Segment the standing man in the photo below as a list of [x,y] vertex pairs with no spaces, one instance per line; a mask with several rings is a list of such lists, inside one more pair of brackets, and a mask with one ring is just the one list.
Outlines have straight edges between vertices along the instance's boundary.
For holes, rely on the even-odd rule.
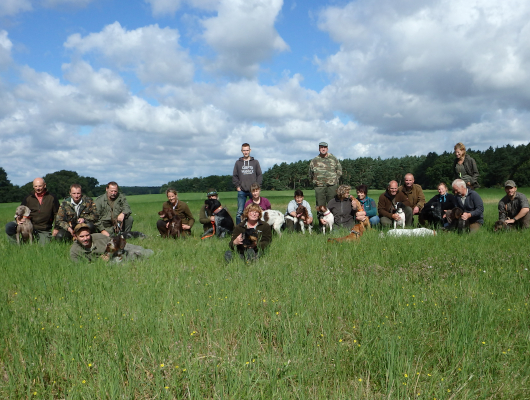
[[455,196],[455,206],[461,208],[464,212],[461,218],[463,221],[469,220],[469,229],[471,233],[478,231],[484,223],[483,215],[484,211],[483,201],[482,200],[478,193],[468,187],[463,179],[457,179],[453,181],[452,186]]
[[319,142],[319,155],[312,160],[311,160],[309,168],[309,176],[315,186],[316,206],[326,206],[330,200],[334,198],[338,186],[339,178],[342,174],[342,168],[340,162],[335,156],[328,152],[328,144],[325,142]]
[[525,229],[530,226],[530,206],[527,198],[524,194],[517,192],[517,188],[515,183],[512,179],[505,182],[505,189],[506,195],[498,202],[499,220],[502,221],[508,228],[520,228]]
[[401,207],[405,215],[405,226],[412,226],[412,210],[411,205],[406,195],[402,192],[398,190],[398,182],[394,180],[389,182],[386,192],[380,195],[378,203],[378,212],[381,224],[384,227],[391,227],[394,221],[399,220],[399,216],[396,211],[398,207]]
[[238,225],[241,221],[241,217],[247,197],[252,199],[250,188],[253,183],[262,184],[262,172],[260,166],[259,161],[250,156],[251,149],[249,143],[243,143],[241,150],[243,156],[238,159],[234,165],[232,181],[238,192],[238,207],[236,217],[236,224]]
[[115,227],[119,222],[122,232],[131,232],[133,223],[133,219],[131,216],[131,209],[124,195],[119,192],[119,187],[117,183],[113,181],[106,186],[106,192],[98,197],[95,202],[99,219],[96,226],[103,235],[108,236],[115,233]]
[[404,185],[400,186],[398,190],[406,195],[410,203],[413,210],[413,215],[419,215],[425,204],[425,197],[421,186],[414,183],[414,177],[411,173],[407,173],[404,178]]
[[70,188],[70,197],[61,203],[56,219],[56,224],[58,232],[54,239],[57,240],[72,241],[74,234],[74,229],[78,224],[85,223],[93,234],[95,231],[95,224],[98,219],[98,217],[95,204],[91,198],[84,195],[82,195],[82,187],[78,184],[72,184]]
[[[37,235],[40,244],[45,244],[49,242],[52,236],[57,235],[57,229],[52,230],[55,218],[59,208],[59,202],[55,195],[47,192],[46,184],[43,178],[36,178],[33,182],[33,186],[34,192],[22,200],[21,205],[27,206],[31,211],[30,216],[34,229],[34,234]],[[17,222],[10,222],[4,226],[10,242],[16,243]]]

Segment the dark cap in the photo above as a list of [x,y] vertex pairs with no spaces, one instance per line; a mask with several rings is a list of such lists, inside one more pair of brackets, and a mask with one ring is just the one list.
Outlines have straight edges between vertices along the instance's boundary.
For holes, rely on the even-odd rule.
[[212,188],[210,188],[207,193],[207,197],[212,196],[217,196],[218,194],[216,190]]
[[512,180],[507,180],[504,185],[504,187],[517,187],[514,181]]
[[328,143],[324,142],[320,142],[319,145],[319,146],[328,147]]
[[76,234],[80,231],[84,229],[88,229],[90,232],[90,227],[85,223],[79,223],[81,224],[77,224],[74,229],[74,233]]

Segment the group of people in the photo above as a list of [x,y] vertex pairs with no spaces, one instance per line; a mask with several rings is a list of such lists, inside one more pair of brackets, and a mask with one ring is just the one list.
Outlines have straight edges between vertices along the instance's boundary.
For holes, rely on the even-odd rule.
[[[466,147],[461,143],[455,145],[454,173],[456,178],[452,183],[453,194],[448,193],[448,189],[444,182],[438,185],[438,194],[426,202],[422,187],[415,183],[412,173],[405,174],[403,186],[394,180],[389,183],[385,192],[379,196],[378,203],[368,196],[368,187],[364,185],[357,186],[355,199],[350,193],[350,185],[339,185],[342,169],[340,161],[330,153],[326,142],[319,142],[319,155],[310,161],[309,174],[315,187],[316,206],[325,206],[334,215],[334,224],[349,229],[356,223],[369,219],[371,226],[389,227],[401,217],[397,211],[400,207],[405,214],[405,226],[412,226],[414,216],[418,216],[419,223],[424,226],[431,222],[426,212],[432,204],[439,203],[444,214],[455,207],[463,209],[462,220],[469,220],[469,231],[477,231],[484,223],[484,209],[482,200],[476,191],[479,173],[474,159],[466,154]],[[43,178],[36,178],[33,182],[33,192],[23,199],[21,204],[29,208],[35,235],[43,245],[51,240],[74,240],[71,252],[72,259],[76,260],[81,256],[90,259],[93,254],[101,256],[111,236],[117,233],[133,236],[143,236],[140,232],[132,232],[133,222],[129,205],[116,182],[108,182],[105,193],[94,200],[82,194],[82,187],[76,183],[70,187],[70,196],[60,203],[54,194],[48,192]],[[234,165],[232,181],[238,193],[237,200],[236,226],[232,234],[229,246],[244,258],[257,258],[262,250],[268,246],[272,238],[271,227],[261,221],[263,211],[271,209],[271,203],[261,195],[262,174],[259,161],[250,156],[251,150],[249,143],[244,143],[241,149],[242,155]],[[513,180],[507,180],[504,185],[506,194],[498,203],[499,219],[507,228],[528,228],[530,224],[530,206],[525,195],[517,191],[517,186]],[[167,200],[163,205],[163,209],[171,209],[181,218],[183,232],[189,236],[195,220],[187,204],[178,200],[178,192],[174,189],[167,189]],[[313,224],[313,216],[310,204],[305,200],[302,190],[295,190],[294,199],[289,202],[285,215],[295,217],[298,206],[303,205],[308,211],[306,224]],[[199,211],[199,220],[206,232],[215,220],[215,210],[206,210],[204,204]],[[19,221],[8,222],[5,228],[9,241],[14,242]],[[158,231],[163,235],[168,231],[168,221],[162,219],[157,222]],[[143,252],[141,247],[133,246],[132,252],[135,256],[150,255],[150,251]],[[250,247],[244,243],[250,232],[255,234],[256,243]],[[207,199],[218,199],[218,193],[214,188],[207,192]],[[286,229],[294,230],[294,225],[291,219],[286,219]],[[230,251],[224,256],[228,260],[233,257]],[[326,224],[325,219],[319,219],[319,224]]]

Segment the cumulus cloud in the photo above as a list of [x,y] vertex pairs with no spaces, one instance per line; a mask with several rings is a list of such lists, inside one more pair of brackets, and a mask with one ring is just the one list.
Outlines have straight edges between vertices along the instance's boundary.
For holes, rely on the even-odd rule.
[[4,67],[10,64],[12,60],[11,59],[11,55],[12,43],[8,37],[8,33],[4,30],[0,30],[0,68]]
[[208,44],[217,52],[217,57],[211,69],[218,70],[228,74],[249,78],[254,77],[259,69],[259,63],[269,59],[274,53],[288,50],[289,47],[274,28],[274,24],[283,4],[283,0],[220,0],[217,16],[205,19],[203,23],[205,30],[203,37]]
[[192,79],[194,74],[194,67],[187,51],[182,49],[179,44],[179,33],[176,29],[160,28],[157,24],[128,31],[121,26],[119,21],[105,27],[101,32],[93,33],[83,37],[79,34],[70,35],[64,44],[66,48],[74,50],[82,54],[93,52],[104,57],[114,67],[122,70],[131,69],[135,71],[139,79],[144,83],[168,83],[178,85],[189,83]]
[[152,13],[155,16],[163,16],[167,14],[174,15],[176,11],[180,8],[181,2],[180,0],[145,0],[145,2],[151,5]]
[[[321,67],[337,78],[324,92],[330,103],[330,107],[337,106],[358,121],[389,131],[453,129],[470,125],[486,110],[508,107],[519,107],[520,102],[530,100],[530,87],[528,83],[530,71],[530,3],[522,1],[497,2],[492,0],[476,0],[464,3],[457,0],[437,1],[395,1],[385,0],[377,2],[363,0],[350,3],[343,7],[327,7],[320,15],[319,26],[341,45],[340,51],[321,62]],[[387,118],[399,115],[403,118]]]
[[2,0],[0,3],[0,16],[10,16],[15,15],[20,12],[28,11],[32,10],[32,6],[30,0]]

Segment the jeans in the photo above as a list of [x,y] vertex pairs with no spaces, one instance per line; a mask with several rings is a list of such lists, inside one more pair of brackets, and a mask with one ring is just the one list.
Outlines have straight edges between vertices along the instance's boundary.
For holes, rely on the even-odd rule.
[[380,219],[378,215],[374,216],[369,218],[370,224],[372,227],[378,225],[380,223]]
[[247,200],[247,197],[252,198],[251,192],[247,191],[240,190],[239,192],[238,190],[238,197],[237,199],[238,203],[238,207],[236,217],[236,226],[237,224],[238,226],[241,221],[241,214],[242,216],[244,210],[244,206]]

